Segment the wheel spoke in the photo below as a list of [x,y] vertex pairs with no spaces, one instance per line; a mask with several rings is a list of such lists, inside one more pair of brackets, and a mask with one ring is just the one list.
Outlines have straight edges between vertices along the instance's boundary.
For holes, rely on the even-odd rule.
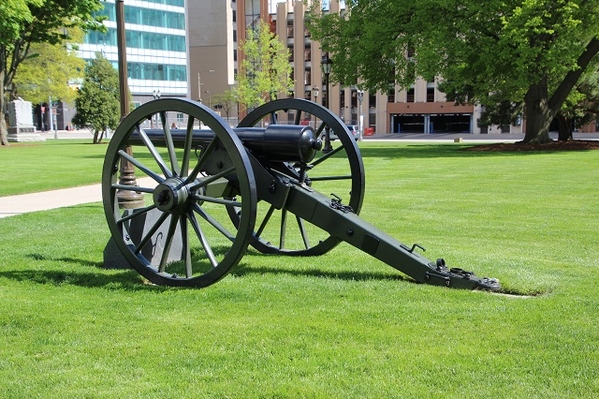
[[311,167],[317,166],[318,165],[323,162],[327,159],[341,151],[344,150],[344,146],[340,146],[327,153],[315,160],[311,163]]
[[162,213],[161,215],[144,237],[140,240],[139,244],[136,247],[134,253],[137,254],[141,251],[146,244],[150,241],[152,237],[168,217],[170,215],[167,213]]
[[272,111],[270,115],[271,115],[271,124],[277,124],[278,122],[278,120],[276,112]]
[[189,185],[188,187],[191,191],[191,189],[196,189],[207,185],[235,171],[235,167],[233,166],[231,167],[226,169],[214,175],[212,175],[208,177],[197,180]]
[[295,117],[295,121],[294,124],[296,125],[300,125],[301,121],[301,114],[302,114],[301,110],[297,110],[297,113]]
[[180,217],[180,225],[181,235],[183,247],[183,254],[185,262],[186,277],[191,278],[193,274],[192,265],[191,253],[189,231],[189,224],[187,221],[187,215],[185,214]]
[[319,126],[315,133],[317,138],[318,137],[319,137],[322,132],[326,126],[326,124],[323,120]]
[[216,267],[218,264],[218,262],[205,235],[200,226],[194,213],[190,212],[189,211],[188,216],[191,224],[209,260],[213,267]]
[[134,211],[128,214],[129,215],[124,216],[121,218],[116,220],[117,224],[121,224],[136,217],[146,213],[156,208],[156,204],[153,204],[145,208],[141,208],[133,210]]
[[215,149],[220,140],[215,136],[210,143],[202,153],[196,165],[185,181],[185,184],[189,184],[189,182],[194,181],[208,159],[210,155]]
[[181,166],[181,176],[187,176],[189,169],[189,164],[191,153],[191,149],[193,137],[193,127],[195,119],[190,116],[188,120],[186,131],[186,135],[183,152],[183,156]]
[[192,197],[196,200],[200,201],[213,203],[237,207],[241,207],[241,202],[232,200],[217,198],[204,196],[202,195],[195,195]]
[[159,271],[160,273],[164,273],[167,265],[170,251],[173,240],[175,236],[176,228],[179,222],[180,217],[175,215],[171,215],[168,231],[160,262]]
[[172,137],[168,123],[168,119],[165,111],[160,111],[160,117],[165,137],[166,144],[168,152],[171,165],[171,169],[175,175],[179,175],[180,171],[177,157]]
[[111,187],[118,190],[133,191],[137,192],[152,193],[154,192],[155,188],[145,187],[127,185],[119,184],[113,184]]
[[192,209],[197,213],[218,231],[231,241],[235,241],[235,236],[228,231],[224,226],[213,217],[204,211],[200,206],[196,204]]
[[271,217],[275,209],[275,207],[271,205],[266,214],[265,217],[262,222],[255,234],[256,237],[260,237],[263,231]]
[[119,150],[118,153],[119,155],[127,160],[139,169],[144,172],[158,183],[162,183],[165,179],[161,176],[157,174],[141,162],[136,159],[123,150]]
[[151,140],[145,132],[145,130],[140,128],[137,124],[136,130],[142,140],[154,159],[157,164],[167,178],[172,177],[172,172],[168,168],[166,164]]

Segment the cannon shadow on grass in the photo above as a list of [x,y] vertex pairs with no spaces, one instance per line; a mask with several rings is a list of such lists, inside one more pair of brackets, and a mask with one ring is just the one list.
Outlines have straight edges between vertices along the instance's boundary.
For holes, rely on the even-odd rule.
[[[93,262],[86,260],[68,257],[54,258],[37,253],[33,253],[26,256],[35,261],[47,261],[68,263],[85,267],[89,269],[63,271],[59,270],[9,270],[0,272],[0,277],[16,281],[26,281],[41,284],[48,284],[57,286],[66,285],[71,285],[89,288],[101,288],[130,291],[151,290],[165,290],[172,289],[172,287],[160,287],[145,283],[143,278],[135,270],[131,269],[108,273],[90,270],[89,268],[104,270],[101,262]],[[252,257],[252,262],[241,262],[229,273],[235,277],[249,276],[254,274],[261,275],[269,274],[274,275],[288,275],[302,277],[316,277],[346,281],[370,281],[375,280],[402,281],[416,283],[410,277],[398,274],[380,272],[336,271],[324,270],[318,266],[311,269],[294,270],[288,267],[277,268],[273,267],[260,266],[260,258],[268,256],[249,252],[246,256]],[[289,263],[293,258],[285,258]]]
[[403,281],[415,283],[415,281],[409,278],[399,274],[395,275],[384,273],[363,272],[351,271],[325,271],[317,267],[309,270],[294,270],[286,268],[281,268],[258,266],[248,266],[239,264],[230,274],[237,277],[241,277],[253,274],[284,274],[303,277],[317,277],[347,281],[369,281],[376,280]]
[[135,291],[151,288],[156,288],[143,283],[141,277],[135,270],[131,269],[124,270],[109,274],[90,270],[90,268],[97,269],[102,269],[102,262],[92,262],[88,260],[66,257],[54,258],[38,253],[33,253],[25,256],[35,261],[42,261],[61,262],[86,267],[86,269],[78,270],[15,270],[11,271],[9,270],[0,272],[0,276],[9,279],[17,281],[27,281],[42,284],[49,284],[58,286],[65,285],[72,285],[90,288],[102,288]]
[[[255,274],[289,275],[303,277],[317,277],[347,281],[370,281],[375,280],[382,281],[387,280],[417,283],[409,277],[392,270],[385,272],[380,272],[348,270],[327,270],[317,265],[318,261],[316,261],[312,267],[308,268],[302,265],[300,269],[294,269],[294,256],[277,256],[286,266],[279,267],[265,266],[261,259],[266,259],[275,256],[262,254],[250,248],[244,256],[244,262],[240,262],[229,274],[238,277]],[[308,258],[317,260],[319,256],[308,257]]]

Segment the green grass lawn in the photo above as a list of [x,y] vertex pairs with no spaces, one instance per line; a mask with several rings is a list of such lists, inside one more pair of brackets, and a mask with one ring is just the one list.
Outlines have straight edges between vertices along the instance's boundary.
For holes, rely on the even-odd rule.
[[103,143],[94,145],[88,140],[72,140],[49,140],[45,142],[31,143],[14,143],[9,146],[0,146],[0,168],[3,172],[0,176],[0,196],[23,194],[97,183],[101,183],[101,171],[107,145]]
[[[444,257],[449,265],[500,279],[505,294],[474,292],[415,284],[395,270],[344,243],[320,258],[290,258],[249,252],[231,275],[204,290],[163,288],[147,285],[135,271],[101,269],[103,249],[109,237],[101,204],[91,204],[0,219],[0,304],[0,397],[15,398],[184,398],[599,398],[599,233],[599,152],[487,153],[464,151],[467,145],[414,144],[365,142],[360,144],[367,174],[366,198],[360,216],[407,244],[418,243],[427,248],[427,258]],[[72,170],[93,172],[98,183],[103,152],[88,153],[79,159],[59,146],[43,144],[48,159],[59,159],[52,152],[62,152]],[[14,166],[12,178],[32,179],[29,168]],[[38,168],[40,182],[57,176],[51,168]],[[1,164],[12,149],[0,149]]]

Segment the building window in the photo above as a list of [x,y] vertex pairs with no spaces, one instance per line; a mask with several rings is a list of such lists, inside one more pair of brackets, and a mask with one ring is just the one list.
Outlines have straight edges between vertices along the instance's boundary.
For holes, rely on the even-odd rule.
[[413,87],[409,89],[408,88],[407,95],[407,102],[414,102],[414,89]]
[[426,101],[429,102],[434,102],[435,100],[434,91],[434,87],[427,87],[427,94]]
[[395,101],[395,90],[396,89],[392,88],[388,91],[387,96],[387,101],[390,103],[394,103]]
[[375,109],[377,105],[377,103],[376,92],[369,94],[369,106],[372,108],[370,109]]
[[[151,9],[132,6],[127,6],[124,11],[125,22],[130,24],[145,25],[183,30],[185,27],[185,14],[183,13]],[[109,3],[104,1],[102,3],[105,8],[95,13],[95,15],[102,15],[107,16],[109,21],[116,21],[116,11],[114,3]]]

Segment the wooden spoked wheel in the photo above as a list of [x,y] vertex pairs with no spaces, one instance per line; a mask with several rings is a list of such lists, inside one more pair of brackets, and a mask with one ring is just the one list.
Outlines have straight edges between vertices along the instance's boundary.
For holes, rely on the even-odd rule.
[[[246,150],[231,128],[214,112],[200,103],[185,99],[163,98],[146,103],[133,111],[119,125],[108,147],[103,169],[102,188],[104,210],[113,240],[131,266],[153,283],[161,285],[202,287],[215,283],[227,274],[239,261],[247,248],[255,227],[257,197],[254,176]],[[144,198],[143,204],[135,209],[119,209],[118,194],[124,191],[141,193]],[[134,167],[138,187],[119,183],[120,162],[127,162]],[[194,135],[201,127],[210,137],[200,145],[193,141]],[[232,224],[226,207],[234,207],[240,210],[238,219]]]
[[[252,111],[240,122],[239,127],[262,127],[268,124],[283,124],[310,125],[315,129],[317,136],[325,139],[327,134],[332,138],[331,142],[324,142],[322,151],[310,163],[287,163],[285,168],[278,168],[274,174],[285,173],[286,177],[298,184],[303,184],[326,195],[337,196],[357,214],[360,212],[364,196],[365,184],[364,168],[359,149],[354,138],[343,121],[327,109],[313,102],[301,99],[280,99],[268,103]],[[258,205],[256,229],[253,233],[250,244],[260,252],[302,256],[320,255],[330,250],[339,243],[339,239],[333,237],[326,232],[290,213],[284,208],[279,210],[264,201],[259,201]],[[235,221],[243,216],[243,211],[237,208],[229,207],[231,218]]]

